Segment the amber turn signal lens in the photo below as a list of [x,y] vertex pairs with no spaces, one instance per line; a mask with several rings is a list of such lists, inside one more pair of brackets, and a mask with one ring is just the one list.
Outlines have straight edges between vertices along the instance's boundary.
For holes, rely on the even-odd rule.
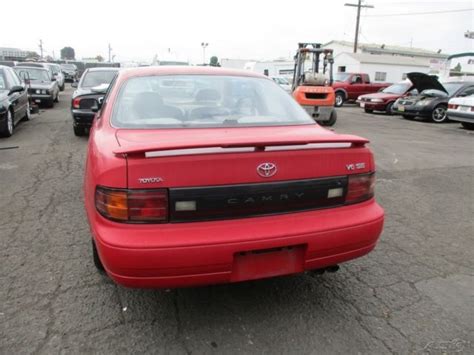
[[101,188],[97,188],[96,193],[96,207],[99,212],[104,216],[110,219],[124,221],[128,221],[128,207],[127,192],[123,191]]

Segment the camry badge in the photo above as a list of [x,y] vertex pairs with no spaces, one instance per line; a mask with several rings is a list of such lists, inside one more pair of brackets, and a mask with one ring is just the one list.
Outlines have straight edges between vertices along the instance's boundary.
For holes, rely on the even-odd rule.
[[267,163],[263,163],[257,166],[257,173],[262,177],[268,178],[273,176],[276,174],[277,170],[277,168],[275,164],[274,163],[266,162]]

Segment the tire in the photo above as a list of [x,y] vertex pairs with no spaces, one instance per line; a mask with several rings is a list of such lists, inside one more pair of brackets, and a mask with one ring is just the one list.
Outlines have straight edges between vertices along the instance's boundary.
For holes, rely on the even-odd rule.
[[323,126],[332,126],[336,123],[337,119],[337,115],[336,110],[333,110],[331,114],[330,119],[326,121],[324,121],[318,122]]
[[340,92],[336,92],[335,97],[335,106],[338,107],[342,107],[344,103],[345,99],[345,97],[344,93]]
[[474,130],[474,123],[466,122],[461,122],[462,126],[467,129],[470,130]]
[[77,126],[73,126],[73,128],[75,136],[85,136],[86,132],[85,133],[85,128]]
[[7,116],[5,120],[3,122],[0,127],[0,136],[3,137],[8,137],[12,136],[14,129],[14,122],[13,115],[10,109],[7,112]]
[[364,108],[364,111],[367,113],[373,113],[373,110],[371,109]]
[[388,104],[387,105],[385,109],[386,114],[389,115],[393,115],[393,102],[392,102]]
[[55,103],[54,99],[51,99],[47,101],[45,105],[48,108],[52,108],[54,107],[54,103]]
[[105,271],[105,269],[101,261],[94,241],[92,239],[92,248],[93,258],[93,262],[95,266],[99,272],[104,273]]
[[406,115],[402,115],[403,118],[409,120],[413,120],[415,117],[416,116]]
[[30,104],[28,101],[27,106],[27,107],[25,115],[22,120],[25,121],[29,121],[31,118]]
[[436,123],[443,123],[447,121],[448,121],[447,112],[447,107],[444,105],[438,105],[433,109],[431,117],[432,121]]

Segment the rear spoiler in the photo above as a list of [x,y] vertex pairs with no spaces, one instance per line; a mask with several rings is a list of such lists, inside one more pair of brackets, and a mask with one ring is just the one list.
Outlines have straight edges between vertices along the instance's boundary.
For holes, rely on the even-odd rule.
[[[235,150],[235,148],[249,148],[254,151],[304,149],[329,148],[357,148],[364,147],[370,140],[352,135],[335,135],[327,137],[304,140],[300,139],[292,141],[292,140],[275,141],[271,140],[259,141],[247,141],[232,143],[220,143],[216,142],[212,143],[207,142],[197,143],[180,143],[172,144],[168,143],[164,146],[157,143],[130,145],[130,146],[116,149],[112,152],[117,155],[123,155],[159,152],[180,151],[182,155],[187,155],[182,151],[191,150],[202,150],[215,148],[222,150]],[[280,147],[284,149],[271,149]]]

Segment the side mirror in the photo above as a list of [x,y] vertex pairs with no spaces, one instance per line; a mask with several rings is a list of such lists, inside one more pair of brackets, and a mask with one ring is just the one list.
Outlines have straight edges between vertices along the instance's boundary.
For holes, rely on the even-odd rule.
[[23,86],[16,85],[18,86],[14,86],[10,89],[9,94],[12,94],[17,92],[21,92],[25,89],[24,88]]
[[76,82],[72,82],[71,85],[71,87],[76,88],[78,87],[78,83]]
[[98,112],[102,108],[103,100],[104,102],[104,97],[100,97],[96,100],[97,104],[97,105],[92,107],[91,110],[94,112]]

